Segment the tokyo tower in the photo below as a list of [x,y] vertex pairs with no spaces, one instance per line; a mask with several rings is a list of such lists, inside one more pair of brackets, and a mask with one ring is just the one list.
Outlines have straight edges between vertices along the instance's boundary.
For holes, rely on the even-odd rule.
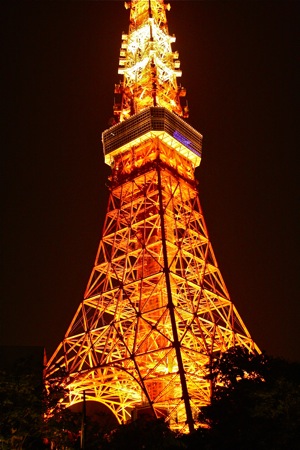
[[109,200],[101,239],[93,268],[84,296],[62,341],[48,363],[47,376],[52,379],[64,372],[63,382],[69,393],[68,405],[81,402],[83,398],[101,403],[110,409],[120,424],[146,411],[157,417],[165,417],[173,430],[192,431],[200,408],[210,402],[211,386],[206,378],[207,366],[214,357],[234,346],[242,346],[251,352],[258,349],[230,298],[214,255],[201,208],[194,171],[201,161],[202,135],[186,122],[188,111],[184,88],[176,82],[181,75],[179,55],[171,49],[176,37],[169,35],[166,14],[170,7],[161,0],[132,0],[124,4],[130,13],[129,33],[122,35],[119,65],[120,83],[115,86],[114,119],[102,136],[105,163],[111,166],[109,181]]

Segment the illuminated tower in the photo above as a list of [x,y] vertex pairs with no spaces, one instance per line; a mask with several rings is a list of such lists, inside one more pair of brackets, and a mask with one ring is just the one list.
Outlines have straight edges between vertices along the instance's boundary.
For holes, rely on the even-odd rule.
[[126,421],[144,409],[158,417],[163,416],[168,420],[172,429],[191,430],[200,407],[210,402],[210,384],[205,378],[206,366],[213,357],[236,345],[245,347],[251,351],[257,348],[229,296],[212,250],[199,200],[194,170],[200,163],[202,136],[184,120],[188,115],[184,89],[176,83],[180,75],[178,53],[172,51],[171,44],[176,40],[168,34],[166,11],[170,7],[161,0],[133,0],[124,4],[130,11],[129,33],[122,35],[119,70],[122,80],[115,88],[114,124],[102,134],[105,162],[111,166],[110,193],[102,236],[93,269],[82,301],[61,343],[50,360],[47,369],[48,376],[53,378],[63,370],[65,374],[64,384],[69,388],[69,404],[80,402],[84,393],[87,400],[100,401],[114,413],[119,422]]

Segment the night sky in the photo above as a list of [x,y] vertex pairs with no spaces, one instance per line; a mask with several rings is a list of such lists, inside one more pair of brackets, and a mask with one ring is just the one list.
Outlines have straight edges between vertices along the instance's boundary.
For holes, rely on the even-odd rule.
[[[60,342],[82,298],[94,261],[102,230],[108,195],[106,183],[110,170],[103,160],[101,137],[112,114],[114,84],[120,79],[117,72],[122,30],[128,32],[129,14],[122,1],[52,0],[20,1],[8,0],[1,3],[2,79],[4,95],[1,100],[4,137],[2,141],[2,276],[0,345],[45,345],[49,357]],[[172,1],[168,15],[169,31],[178,38],[172,49],[179,51],[183,76],[180,81],[187,90],[190,112],[189,123],[204,135],[202,163],[196,172],[199,183],[200,198],[216,257],[232,299],[257,344],[270,355],[300,361],[299,340],[299,229],[297,217],[299,213],[298,128],[298,94],[297,49],[300,3],[287,1],[187,1]]]

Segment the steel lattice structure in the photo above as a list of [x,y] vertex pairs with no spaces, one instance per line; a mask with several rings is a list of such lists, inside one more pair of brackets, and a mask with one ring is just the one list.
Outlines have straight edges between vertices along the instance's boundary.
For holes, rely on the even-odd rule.
[[120,62],[123,81],[115,88],[120,101],[114,107],[116,123],[102,134],[105,160],[112,168],[109,199],[102,236],[93,269],[82,301],[61,343],[48,363],[47,376],[53,379],[63,368],[65,375],[63,382],[69,388],[69,404],[80,402],[84,391],[87,400],[99,401],[110,409],[121,423],[129,420],[134,412],[145,407],[158,417],[166,417],[172,429],[191,430],[200,407],[210,402],[210,385],[205,377],[211,358],[236,345],[245,347],[251,351],[258,350],[229,296],[214,255],[200,204],[194,170],[200,164],[202,136],[184,120],[188,112],[182,101],[183,88],[177,86],[178,66],[178,55],[171,52],[171,42],[175,41],[168,34],[164,0],[136,0],[126,4],[130,9],[129,35],[123,36]]

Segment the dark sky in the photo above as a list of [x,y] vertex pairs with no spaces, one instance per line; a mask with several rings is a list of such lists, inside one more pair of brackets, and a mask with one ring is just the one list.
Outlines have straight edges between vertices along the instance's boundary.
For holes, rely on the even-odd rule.
[[[111,170],[103,162],[101,134],[107,127],[112,113],[114,83],[120,81],[117,72],[121,33],[128,30],[128,14],[121,1],[53,0],[20,1],[8,0],[1,3],[2,61],[3,73],[2,120],[4,135],[2,146],[2,271],[0,344],[45,346],[49,356],[61,340],[82,298],[93,264],[101,234],[107,201],[106,179]],[[170,34],[175,33],[177,40],[172,49],[179,51],[183,75],[181,82],[187,89],[190,111],[189,122],[204,135],[202,164],[196,173],[199,180],[200,197],[214,250],[231,297],[257,344],[269,354],[299,361],[299,229],[297,217],[299,209],[298,133],[298,96],[297,48],[300,2],[280,1],[170,1],[172,7],[168,17]]]

